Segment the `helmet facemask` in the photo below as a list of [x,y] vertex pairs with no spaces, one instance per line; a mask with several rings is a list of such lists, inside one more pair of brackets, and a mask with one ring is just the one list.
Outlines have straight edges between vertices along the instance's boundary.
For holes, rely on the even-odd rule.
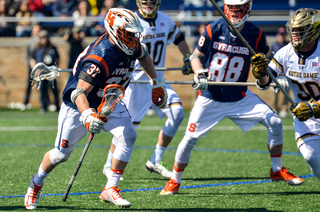
[[251,0],[247,1],[241,0],[225,0],[224,3],[224,12],[227,17],[234,26],[238,28],[239,27],[243,24],[250,15],[251,10],[252,6],[252,2]]
[[[139,9],[140,14],[145,18],[154,18],[156,14],[159,9],[161,2],[161,0],[136,0],[136,3]],[[153,8],[149,8],[151,2],[152,6],[153,4]]]
[[286,24],[287,30],[288,33],[290,38],[290,42],[295,50],[298,51],[304,48],[305,47],[318,37],[320,32],[320,14],[318,10],[312,9],[302,8],[297,11],[291,16],[290,21]]

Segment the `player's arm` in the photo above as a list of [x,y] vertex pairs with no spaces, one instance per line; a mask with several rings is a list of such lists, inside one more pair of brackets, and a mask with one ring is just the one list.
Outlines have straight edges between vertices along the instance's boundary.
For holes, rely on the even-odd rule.
[[153,62],[153,61],[148,53],[148,50],[146,46],[142,43],[141,42],[142,51],[141,55],[138,58],[140,64],[142,68],[142,69],[150,79],[150,83],[152,86],[152,100],[154,104],[161,108],[162,108],[166,105],[167,101],[167,93],[166,89],[165,80],[164,78],[157,78],[157,76]]
[[183,75],[188,75],[191,73],[193,73],[193,71],[191,67],[190,59],[190,55],[191,55],[189,47],[185,39],[185,35],[179,32],[176,37],[174,43],[178,48],[180,52],[181,52],[183,56],[183,60],[184,64],[182,68],[182,71]]
[[79,79],[78,84],[76,89],[80,90],[84,89],[83,90],[82,92],[81,90],[77,97],[73,100],[77,107],[80,112],[81,113],[86,110],[90,108],[89,105],[88,99],[87,98],[87,94],[92,90],[94,86],[90,84],[82,79]]
[[207,77],[205,75],[208,71],[208,69],[204,69],[202,62],[202,58],[206,55],[205,54],[201,52],[196,48],[190,57],[191,65],[191,66],[194,71],[195,75],[194,75],[192,87],[196,90],[206,90],[208,87]]

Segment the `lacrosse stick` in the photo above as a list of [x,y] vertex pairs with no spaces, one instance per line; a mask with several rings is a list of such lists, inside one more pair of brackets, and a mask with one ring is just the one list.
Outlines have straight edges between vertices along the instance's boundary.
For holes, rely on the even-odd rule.
[[[98,108],[98,112],[100,116],[105,117],[111,114],[115,108],[115,107],[120,101],[123,98],[125,91],[123,87],[119,85],[115,84],[111,84],[106,86],[103,91],[103,98],[101,103]],[[65,202],[68,196],[69,192],[70,191],[76,176],[81,166],[87,151],[92,141],[95,134],[91,133],[83,151],[80,158],[75,170],[71,178],[67,188],[61,200]]]
[[[256,84],[255,83],[245,82],[208,82],[208,85],[219,86],[256,86]],[[191,81],[166,81],[165,84],[193,84],[193,82]],[[135,83],[148,84],[151,82],[147,80],[133,80],[129,82],[131,83]],[[276,87],[276,84],[272,83],[271,82],[270,86],[275,87]]]
[[[249,50],[252,55],[255,55],[256,53],[253,49],[243,37],[237,29],[226,16],[214,0],[210,0],[210,1],[218,11],[232,29],[236,34],[237,36],[242,42]],[[279,89],[284,95],[287,99],[292,105],[292,106],[296,107],[296,103],[293,100],[285,90],[280,84],[270,71],[267,68],[267,72],[266,72],[276,85]]]
[[[155,68],[156,71],[178,71],[183,69],[181,68],[166,68],[162,67],[164,68]],[[54,66],[55,67],[49,67],[55,71],[62,72],[71,72],[74,70],[70,69],[61,69]],[[142,69],[143,68],[139,68],[135,69],[135,71],[141,71]],[[48,66],[47,68],[49,68]]]
[[53,65],[54,66],[48,66],[41,62],[35,65],[30,74],[30,77],[32,81],[32,85],[34,85],[35,86],[38,82],[40,86],[40,82],[44,80],[52,81],[57,78],[60,77],[60,69]]

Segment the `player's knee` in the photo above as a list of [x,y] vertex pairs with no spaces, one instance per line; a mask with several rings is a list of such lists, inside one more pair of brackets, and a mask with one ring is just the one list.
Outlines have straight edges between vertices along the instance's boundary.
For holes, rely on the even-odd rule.
[[49,151],[49,156],[52,164],[54,165],[58,165],[60,163],[67,161],[71,154],[71,152],[69,153],[63,153],[59,150],[56,148],[53,149]]
[[123,132],[123,137],[126,142],[126,143],[130,143],[134,144],[134,143],[137,138],[137,134],[135,130],[133,129],[135,128],[125,128]]
[[175,124],[180,125],[183,120],[185,116],[183,109],[179,109],[178,111],[177,109],[177,112],[174,117],[176,118],[174,118]]
[[184,164],[189,163],[189,162],[191,155],[192,150],[196,144],[198,140],[198,138],[193,138],[186,135],[185,135],[181,142],[180,143],[178,147],[177,152],[175,157],[175,161],[179,163]]

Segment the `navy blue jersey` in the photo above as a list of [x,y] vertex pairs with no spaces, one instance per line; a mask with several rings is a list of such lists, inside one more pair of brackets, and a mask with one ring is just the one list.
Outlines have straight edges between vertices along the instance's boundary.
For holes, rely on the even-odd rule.
[[69,106],[76,109],[77,107],[71,101],[70,94],[77,86],[79,78],[84,80],[94,86],[92,90],[88,95],[89,107],[97,109],[102,100],[102,92],[105,86],[111,84],[116,84],[121,85],[125,90],[131,80],[131,76],[134,69],[136,58],[141,55],[142,52],[140,43],[138,44],[135,52],[131,55],[127,55],[110,42],[108,34],[104,34],[99,38],[88,46],[79,56],[74,66],[72,75],[71,75],[63,92],[62,98],[64,103]]
[[[248,77],[251,64],[250,61],[252,55],[250,54],[249,50],[242,42],[232,31],[224,19],[220,19],[215,22],[210,23],[205,29],[205,31],[200,38],[196,47],[199,51],[205,54],[202,62],[204,67],[208,69],[208,73],[211,81],[224,82],[247,82]],[[211,86],[209,85],[207,90],[201,91],[201,95],[212,99],[216,101],[225,102],[229,102],[238,101],[244,97],[247,90],[247,86]],[[258,27],[247,21],[244,24],[241,34],[251,47],[257,52],[261,52],[265,54],[270,50],[264,34]]]

